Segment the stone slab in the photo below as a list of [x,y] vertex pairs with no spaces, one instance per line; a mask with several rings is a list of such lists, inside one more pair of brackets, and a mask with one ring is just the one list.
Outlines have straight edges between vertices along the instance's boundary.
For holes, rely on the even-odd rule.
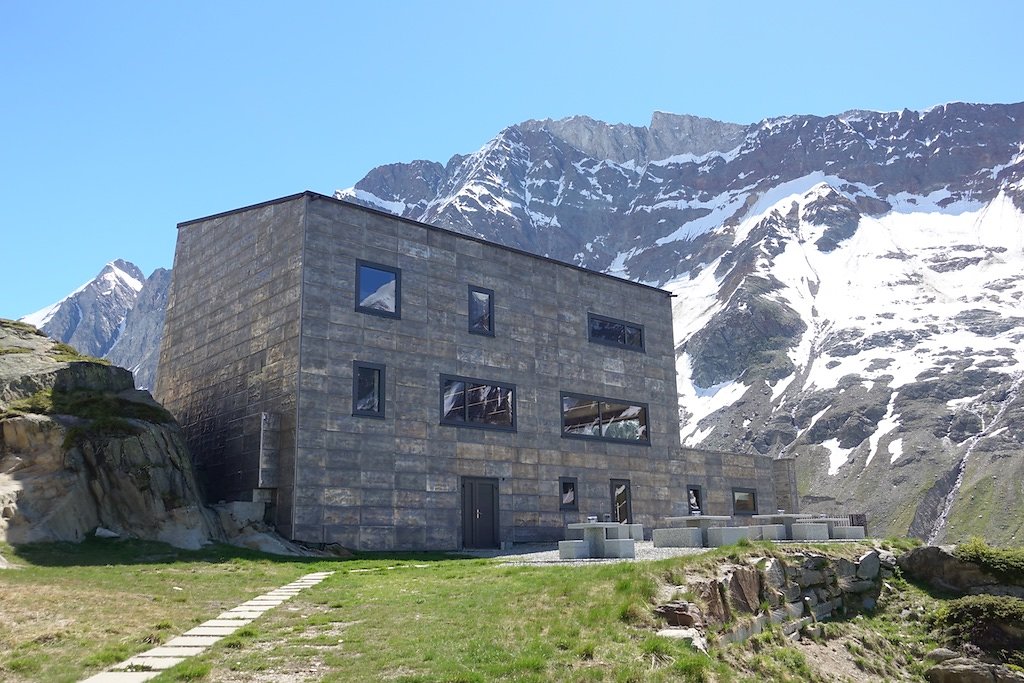
[[865,539],[865,528],[862,526],[835,526],[832,530],[832,537],[835,539]]
[[623,539],[606,539],[604,542],[603,557],[610,558],[635,558],[635,541],[631,538]]
[[222,636],[231,635],[238,627],[233,625],[225,626],[214,626],[200,625],[185,632],[183,635],[188,636]]
[[700,528],[693,527],[689,528],[685,527],[674,527],[672,528],[654,529],[652,532],[652,540],[654,547],[702,547],[702,536]]
[[582,540],[570,540],[566,541],[559,541],[558,545],[559,549],[559,558],[568,560],[577,559],[584,559],[589,557],[589,551],[588,544]]
[[161,674],[161,671],[134,672],[124,672],[109,671],[102,672],[87,679],[81,683],[142,683],[150,680]]
[[208,648],[201,646],[175,646],[166,645],[153,648],[137,656],[152,657],[188,657],[200,654]]
[[820,540],[825,541],[829,540],[828,528],[827,524],[821,523],[793,523],[792,528],[792,540]]
[[265,610],[252,610],[243,609],[235,611],[233,610],[218,615],[218,619],[255,619],[261,616]]
[[184,635],[173,638],[165,643],[165,647],[183,647],[187,648],[196,647],[205,648],[211,646],[224,637],[221,635]]
[[219,618],[215,619],[209,620],[200,625],[203,627],[232,627],[236,629],[251,623],[255,619],[245,618],[233,619],[235,618],[223,619]]
[[183,657],[153,657],[137,656],[125,661],[115,666],[114,669],[125,668],[132,666],[138,666],[147,667],[152,670],[157,671],[161,671],[169,668],[187,659]]
[[717,547],[734,544],[743,539],[748,539],[750,536],[750,527],[740,526],[742,527],[711,527],[707,529],[707,538],[709,547]]

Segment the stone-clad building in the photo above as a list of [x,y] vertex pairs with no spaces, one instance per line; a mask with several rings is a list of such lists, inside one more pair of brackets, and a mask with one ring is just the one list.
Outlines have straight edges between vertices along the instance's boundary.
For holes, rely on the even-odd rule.
[[688,514],[691,494],[707,515],[776,508],[771,462],[767,458],[696,451],[680,448],[671,299],[667,292],[310,192],[180,224],[156,392],[185,428],[209,500],[264,500],[279,531],[296,540],[366,549],[448,549],[563,538],[565,524],[593,514],[639,522],[649,529],[665,517]]

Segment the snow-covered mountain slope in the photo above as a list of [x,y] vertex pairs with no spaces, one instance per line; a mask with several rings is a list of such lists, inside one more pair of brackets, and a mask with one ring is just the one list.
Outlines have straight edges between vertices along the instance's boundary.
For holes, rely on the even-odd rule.
[[53,338],[69,344],[83,354],[110,359],[113,363],[132,369],[136,376],[137,387],[144,388],[151,386],[155,373],[170,271],[158,269],[148,280],[138,267],[129,261],[119,259],[106,264],[96,277],[80,287],[63,299],[37,312],[20,319],[37,327]]
[[[657,112],[647,128],[606,123],[579,116],[557,121],[530,121],[509,127],[472,155],[455,155],[445,164],[425,160],[379,167],[336,196],[674,291],[681,429],[686,445],[796,458],[802,507],[811,511],[868,512],[873,534],[911,534],[944,542],[976,534],[1001,543],[1024,538],[1024,391],[1024,106],[951,103],[921,112],[850,112],[829,116],[789,116],[743,125]],[[133,307],[121,302],[99,328],[125,331],[79,350],[108,355],[124,366],[154,376],[163,301],[156,272]],[[66,341],[99,311],[88,286],[35,317],[48,332]],[[116,294],[104,272],[96,289]],[[118,265],[138,283],[142,276]]]
[[791,116],[745,126],[657,113],[648,128],[611,125],[583,117],[512,125],[477,152],[440,164],[422,161],[380,167],[337,196],[669,289],[678,295],[674,308],[679,359],[682,433],[687,445],[796,457],[804,509],[868,511],[877,533],[910,533],[939,540],[978,533],[994,540],[1019,539],[1024,525],[1024,428],[1019,428],[1024,329],[1024,286],[1020,276],[1024,252],[1024,105],[978,105],[954,103],[919,112],[851,112],[827,117]]
[[81,353],[97,357],[103,357],[117,340],[127,313],[133,306],[145,279],[138,267],[127,261],[119,259],[108,263],[94,279],[84,284],[59,302],[20,319],[37,327],[53,338],[72,345]]

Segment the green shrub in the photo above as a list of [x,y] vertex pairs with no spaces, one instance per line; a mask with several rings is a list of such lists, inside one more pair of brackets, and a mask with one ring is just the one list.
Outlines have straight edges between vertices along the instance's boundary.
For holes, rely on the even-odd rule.
[[83,441],[91,439],[130,436],[141,434],[141,429],[122,417],[101,417],[71,428],[66,433],[62,446],[65,450],[69,450]]
[[0,327],[26,332],[44,337],[48,336],[46,334],[32,325],[19,321],[2,318],[0,318]]
[[1024,600],[1014,597],[986,595],[972,595],[952,600],[945,604],[935,613],[933,620],[936,626],[944,630],[945,634],[957,644],[970,643],[989,653],[995,654],[1005,661],[1018,665],[1024,665],[1024,637],[1020,628],[1024,621]]
[[995,548],[987,545],[985,541],[977,537],[973,537],[966,542],[958,545],[954,553],[958,559],[976,564],[997,578],[1006,582],[1018,585],[1024,585],[1024,548]]

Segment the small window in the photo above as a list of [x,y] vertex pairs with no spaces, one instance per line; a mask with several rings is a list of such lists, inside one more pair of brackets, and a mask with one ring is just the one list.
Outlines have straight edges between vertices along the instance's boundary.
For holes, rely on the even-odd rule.
[[562,408],[562,437],[583,438],[649,444],[648,409],[646,404],[620,401],[610,399],[573,394],[563,392],[561,396]]
[[756,493],[755,489],[735,488],[732,490],[733,496],[733,515],[753,515],[757,513],[756,497]]
[[400,318],[401,306],[401,273],[399,269],[387,266],[358,260],[357,264],[356,279],[356,311],[387,317]]
[[466,426],[511,431],[516,430],[514,394],[515,385],[503,384],[468,378],[441,375],[441,424],[460,426]]
[[590,313],[588,317],[588,341],[643,352],[645,351],[643,326],[636,324]]
[[702,490],[700,486],[688,486],[687,488],[688,510],[690,515],[699,515],[703,514],[703,501]]
[[352,415],[357,416],[384,418],[384,398],[385,366],[378,364],[355,361],[353,365],[353,406]]
[[488,336],[494,336],[494,323],[493,319],[494,305],[494,294],[493,290],[477,287],[470,285],[468,303],[468,329],[470,333]]
[[578,510],[577,485],[577,479],[568,477],[559,477],[560,503],[560,510]]

